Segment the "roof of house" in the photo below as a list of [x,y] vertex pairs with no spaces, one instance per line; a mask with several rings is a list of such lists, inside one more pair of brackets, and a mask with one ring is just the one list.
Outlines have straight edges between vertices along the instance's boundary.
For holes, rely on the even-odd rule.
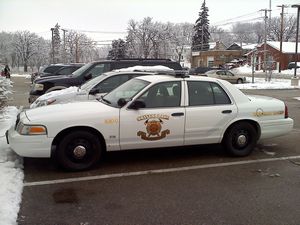
[[[282,42],[282,52],[285,53],[295,53],[296,42]],[[267,44],[277,50],[280,51],[280,42],[272,41],[268,41]],[[263,42],[262,44],[258,45],[258,47],[259,47],[263,46]],[[298,41],[298,46],[300,46],[299,43]]]

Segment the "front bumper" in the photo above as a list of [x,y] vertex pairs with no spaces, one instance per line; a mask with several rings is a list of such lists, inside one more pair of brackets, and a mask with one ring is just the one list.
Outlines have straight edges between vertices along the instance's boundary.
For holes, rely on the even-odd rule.
[[11,149],[19,155],[23,157],[45,158],[50,158],[51,154],[51,147],[53,139],[54,138],[50,138],[46,136],[48,135],[20,135],[12,126],[6,133],[7,142],[8,142]]

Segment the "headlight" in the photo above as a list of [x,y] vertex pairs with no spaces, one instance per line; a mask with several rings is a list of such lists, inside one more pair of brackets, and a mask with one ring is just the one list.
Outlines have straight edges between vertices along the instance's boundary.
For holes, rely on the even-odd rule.
[[26,125],[21,122],[18,123],[16,130],[19,134],[24,135],[45,135],[47,134],[47,130],[45,126],[39,125]]
[[39,84],[35,83],[33,89],[35,91],[42,91],[44,89],[44,85],[43,84]]

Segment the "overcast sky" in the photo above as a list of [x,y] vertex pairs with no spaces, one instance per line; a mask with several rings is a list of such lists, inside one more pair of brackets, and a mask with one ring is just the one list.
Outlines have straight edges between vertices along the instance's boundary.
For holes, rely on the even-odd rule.
[[[153,18],[154,21],[179,23],[184,22],[195,23],[202,4],[204,0],[0,0],[0,31],[7,31],[28,30],[47,38],[51,37],[50,28],[57,23],[63,28],[78,30],[114,32],[126,32],[128,21],[132,19],[139,21],[148,16]],[[241,16],[238,20],[245,21],[262,16],[262,12],[254,13],[262,9],[269,8],[269,0],[206,0],[206,4],[209,9],[209,19],[211,25],[217,24],[221,25],[227,23],[229,19]],[[296,4],[300,4],[300,0],[272,0],[272,16],[279,16],[280,9],[275,6],[284,4],[289,5]],[[122,36],[122,34],[98,34],[100,40],[109,39],[113,36]],[[296,15],[296,9],[287,7],[286,12],[290,15]],[[248,16],[243,16],[247,14],[252,14]]]

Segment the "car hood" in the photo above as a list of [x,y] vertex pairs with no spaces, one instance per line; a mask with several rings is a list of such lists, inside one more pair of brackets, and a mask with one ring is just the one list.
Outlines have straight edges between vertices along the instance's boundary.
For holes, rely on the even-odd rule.
[[49,76],[41,77],[35,80],[35,83],[43,83],[48,81],[52,81],[59,80],[67,79],[73,76],[74,75],[61,75],[57,76]]
[[65,96],[73,96],[77,94],[82,94],[86,93],[85,91],[75,86],[74,86],[64,89],[50,92],[43,95],[36,100],[43,101],[51,99],[63,98]]
[[42,124],[46,124],[49,122],[53,122],[59,125],[61,121],[65,122],[66,121],[78,121],[82,120],[87,119],[87,113],[91,117],[95,116],[99,118],[102,115],[109,115],[112,110],[116,109],[100,102],[96,100],[95,101],[79,102],[68,103],[62,104],[58,104],[41,107],[26,110],[26,115],[29,120],[34,123]]

